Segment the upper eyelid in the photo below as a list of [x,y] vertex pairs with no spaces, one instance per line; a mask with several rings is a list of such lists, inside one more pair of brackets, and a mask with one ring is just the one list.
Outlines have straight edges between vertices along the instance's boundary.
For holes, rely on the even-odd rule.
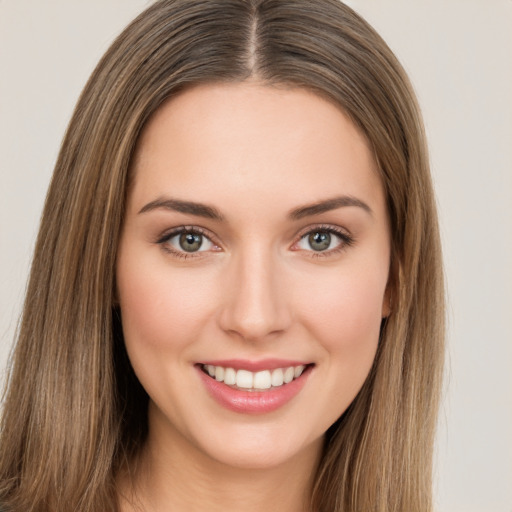
[[316,225],[311,225],[304,228],[298,232],[297,237],[302,239],[306,235],[312,232],[317,231],[325,231],[340,235],[344,235],[348,237],[352,237],[350,231],[340,226],[328,224],[318,224]]
[[219,244],[215,241],[213,236],[209,235],[210,231],[198,226],[179,226],[164,231],[155,241],[164,251],[170,254],[175,258],[185,259],[194,258],[203,258],[208,251],[195,251],[189,252],[173,247],[169,240],[184,233],[189,233],[198,234],[207,239],[213,246],[218,248]]
[[[157,243],[162,243],[179,234],[186,232],[196,233],[206,237],[216,246],[222,246],[222,244],[217,236],[209,230],[197,225],[183,225],[165,230],[156,240]],[[303,238],[310,233],[316,231],[327,231],[341,237],[345,236],[351,239],[354,238],[347,229],[340,226],[329,224],[321,223],[319,224],[309,225],[299,230],[294,236],[292,246],[299,242]]]
[[335,247],[331,249],[323,251],[301,250],[306,253],[311,257],[320,258],[327,258],[335,255],[353,245],[356,240],[350,231],[337,225],[322,224],[314,226],[309,226],[299,235],[297,240],[292,244],[292,248],[297,245],[310,233],[324,231],[335,235],[339,239],[340,243]]
[[216,238],[216,236],[208,230],[199,226],[191,225],[183,225],[168,229],[163,232],[159,235],[157,239],[157,243],[165,241],[179,234],[188,232],[193,233],[199,234],[206,237],[213,243],[218,244],[214,241]]

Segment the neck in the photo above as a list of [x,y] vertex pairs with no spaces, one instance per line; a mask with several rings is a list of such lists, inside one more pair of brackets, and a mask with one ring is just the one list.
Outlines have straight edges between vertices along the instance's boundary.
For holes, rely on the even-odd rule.
[[120,481],[122,512],[197,512],[207,510],[211,512],[266,512],[278,508],[280,512],[308,512],[313,479],[319,460],[323,439],[319,440],[280,464],[267,467],[236,467],[217,461],[190,444],[188,440],[174,432],[162,442],[162,435],[150,428],[150,436],[137,465],[137,469],[130,479],[125,478]]

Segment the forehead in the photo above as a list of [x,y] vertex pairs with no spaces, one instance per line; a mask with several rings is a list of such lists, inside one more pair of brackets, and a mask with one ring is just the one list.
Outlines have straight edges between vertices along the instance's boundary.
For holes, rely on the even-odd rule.
[[297,88],[278,88],[252,83],[202,85],[190,89],[165,103],[152,117],[141,135],[133,163],[134,181],[129,202],[139,205],[164,193],[205,202],[219,201],[228,208],[233,198],[242,199],[245,207],[276,200],[284,207],[323,199],[339,194],[361,196],[368,202],[382,201],[383,191],[373,154],[366,139],[342,111],[330,102],[306,90]]

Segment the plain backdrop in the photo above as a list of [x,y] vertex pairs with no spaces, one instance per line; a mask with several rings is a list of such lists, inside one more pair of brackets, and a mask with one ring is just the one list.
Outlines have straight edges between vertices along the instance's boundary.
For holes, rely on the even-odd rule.
[[[438,197],[448,285],[449,363],[437,445],[436,500],[438,512],[512,512],[512,55],[512,0],[351,0],[347,2],[375,26],[401,60],[412,79],[422,105],[430,143],[433,172]],[[0,0],[0,381],[4,380],[43,202],[63,133],[80,91],[101,54],[129,20],[151,2],[143,0]]]

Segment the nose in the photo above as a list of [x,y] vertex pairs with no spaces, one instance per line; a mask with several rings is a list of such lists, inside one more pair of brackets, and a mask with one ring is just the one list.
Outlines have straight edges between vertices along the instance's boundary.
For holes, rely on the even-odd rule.
[[250,341],[266,340],[270,335],[276,335],[287,330],[291,322],[291,315],[288,301],[287,290],[280,275],[277,260],[267,251],[252,250],[249,254],[241,255],[230,263],[229,275],[223,297],[219,320],[220,326],[224,331]]

